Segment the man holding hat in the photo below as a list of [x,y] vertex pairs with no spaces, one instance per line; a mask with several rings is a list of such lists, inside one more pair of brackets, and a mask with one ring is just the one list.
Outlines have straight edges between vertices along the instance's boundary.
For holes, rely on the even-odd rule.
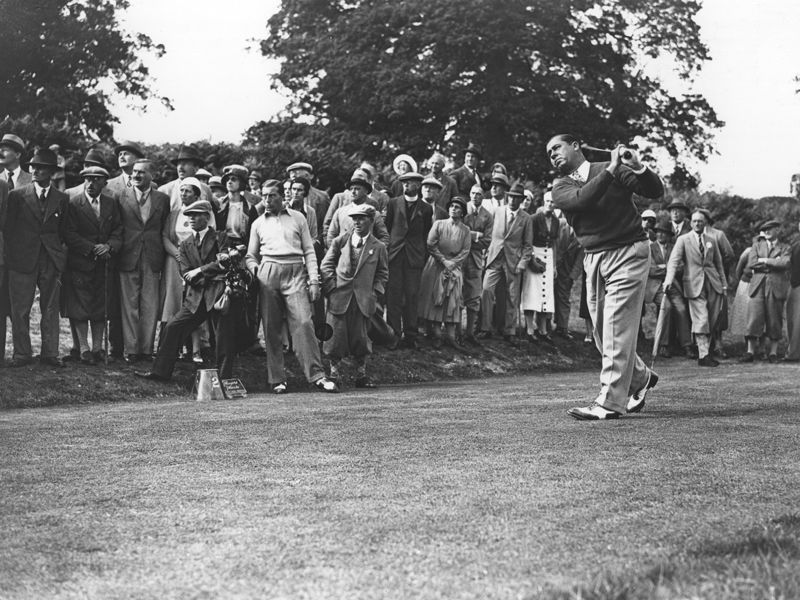
[[493,225],[493,214],[483,207],[483,189],[476,183],[471,189],[470,198],[464,223],[470,230],[471,242],[470,253],[464,262],[463,271],[464,282],[462,291],[464,304],[467,311],[464,341],[474,345],[480,344],[475,336],[478,330],[483,276],[485,264],[485,254],[490,244]]
[[447,219],[449,216],[446,210],[439,206],[439,200],[442,189],[442,184],[434,177],[429,176],[422,180],[420,195],[422,201],[431,206],[433,213],[433,221]]
[[446,206],[450,199],[458,194],[458,189],[455,180],[443,171],[446,161],[445,156],[438,152],[434,152],[427,162],[430,170],[428,177],[437,180],[441,185],[441,189],[437,201],[437,205],[446,212]]
[[8,184],[9,191],[19,187],[23,187],[32,183],[33,180],[29,172],[22,170],[21,165],[21,159],[25,149],[25,144],[21,138],[17,135],[8,133],[4,134],[0,142],[0,178]]
[[506,195],[510,188],[509,178],[505,174],[497,172],[493,174],[490,180],[490,197],[487,202],[487,209],[493,212],[497,208],[506,206],[508,202]]
[[780,224],[777,220],[768,219],[759,226],[761,236],[753,243],[748,262],[748,267],[753,273],[748,290],[750,298],[747,310],[747,350],[741,361],[752,362],[757,338],[764,332],[770,341],[768,358],[771,363],[777,362],[777,347],[782,335],[784,306],[789,293],[790,284],[788,274],[790,264],[791,248],[777,238]]
[[32,351],[30,335],[30,313],[37,287],[39,291],[41,321],[41,363],[50,366],[62,366],[58,358],[59,316],[59,280],[66,267],[66,250],[62,234],[69,196],[51,187],[51,178],[57,168],[57,156],[48,149],[40,149],[35,152],[30,164],[33,183],[22,187],[17,187],[9,193],[5,232],[5,248],[9,277],[14,353],[10,366],[23,366],[32,363]]
[[387,207],[386,226],[390,236],[388,252],[389,260],[389,278],[387,296],[387,321],[399,337],[402,333],[407,347],[417,349],[417,327],[420,278],[427,258],[427,238],[433,222],[433,211],[430,205],[419,200],[419,188],[423,178],[419,173],[409,172],[400,176],[404,195],[391,198]]
[[334,211],[330,220],[326,216],[326,221],[328,228],[326,232],[326,247],[329,248],[334,239],[352,230],[354,225],[351,213],[360,210],[365,206],[371,206],[376,209],[375,213],[372,219],[372,234],[381,242],[388,247],[390,237],[383,219],[377,208],[369,197],[372,187],[365,171],[361,169],[356,169],[348,184],[348,189],[346,193],[336,194],[328,212]]
[[493,226],[490,244],[487,253],[486,267],[482,287],[482,330],[478,337],[487,338],[491,335],[493,314],[496,300],[495,291],[501,280],[505,279],[506,299],[506,311],[503,323],[503,337],[508,342],[514,345],[520,306],[520,291],[521,275],[531,259],[533,251],[533,227],[531,215],[520,208],[524,195],[524,187],[517,183],[508,192],[509,204],[493,210]]
[[166,252],[162,235],[168,223],[170,214],[170,198],[152,187],[154,165],[148,159],[138,159],[133,164],[131,174],[132,187],[125,187],[118,199],[123,229],[123,242],[117,261],[119,270],[123,351],[127,362],[132,363],[142,360],[149,360],[153,353],[156,328],[161,315],[160,283],[165,264]]
[[[84,180],[83,192],[75,192],[70,196],[65,219],[63,236],[67,247],[67,270],[62,283],[63,316],[69,319],[81,361],[85,364],[94,364],[103,357],[103,334],[106,322],[112,313],[119,314],[117,290],[114,285],[115,257],[121,248],[123,235],[121,218],[118,201],[102,192],[110,173],[104,168],[99,166],[89,166],[81,171],[80,175]],[[92,346],[88,345],[88,333],[91,324]]]
[[[306,202],[314,209],[317,219],[317,231],[324,231],[324,220],[331,202],[329,195],[325,192],[311,185],[306,196]],[[293,181],[298,178],[306,178],[310,183],[313,182],[313,166],[305,162],[297,162],[288,166],[286,170],[290,180]]]
[[340,364],[342,359],[349,355],[355,359],[357,370],[355,384],[357,388],[375,388],[366,375],[366,356],[371,353],[371,343],[367,333],[371,317],[375,314],[377,302],[382,302],[389,276],[387,247],[372,234],[376,212],[375,208],[362,202],[350,208],[348,218],[352,220],[353,226],[333,240],[320,266],[321,277],[328,299],[328,323],[333,329],[333,336],[324,343],[323,349],[331,360],[331,378],[341,384]]
[[474,184],[482,185],[482,180],[480,175],[477,171],[478,164],[482,157],[480,149],[477,145],[470,143],[464,152],[464,158],[463,165],[449,173],[450,177],[455,181],[459,195],[463,197],[469,197],[470,190]]
[[144,158],[144,153],[135,142],[126,141],[114,148],[114,154],[117,158],[117,163],[121,171],[119,175],[109,180],[106,187],[106,192],[114,197],[118,197],[125,190],[131,188],[133,184],[131,178],[133,166],[136,160]]

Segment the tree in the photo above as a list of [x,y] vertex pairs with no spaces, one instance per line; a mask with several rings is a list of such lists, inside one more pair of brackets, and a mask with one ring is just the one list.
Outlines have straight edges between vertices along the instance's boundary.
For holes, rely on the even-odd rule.
[[283,88],[293,99],[287,116],[325,126],[333,135],[343,131],[361,137],[387,157],[401,149],[422,157],[432,149],[459,150],[469,141],[480,143],[488,157],[508,163],[517,173],[544,179],[550,168],[543,149],[551,134],[572,131],[598,147],[641,136],[665,148],[680,166],[684,159],[705,160],[713,150],[711,140],[714,130],[722,125],[705,99],[699,95],[675,96],[642,68],[642,61],[670,56],[680,76],[689,81],[709,57],[694,19],[700,3],[694,0],[528,0],[404,0],[283,0],[280,10],[269,21],[269,37],[260,43],[263,55],[283,60],[274,86]]
[[[3,34],[0,39],[0,118],[16,119],[29,116],[38,121],[58,121],[76,137],[82,135],[111,138],[112,124],[118,120],[109,110],[113,92],[145,106],[154,96],[148,70],[141,59],[148,54],[163,55],[164,47],[156,44],[145,34],[132,35],[121,31],[116,14],[129,6],[127,0],[0,0],[0,13],[3,17]],[[162,102],[169,106],[169,99],[161,98]]]

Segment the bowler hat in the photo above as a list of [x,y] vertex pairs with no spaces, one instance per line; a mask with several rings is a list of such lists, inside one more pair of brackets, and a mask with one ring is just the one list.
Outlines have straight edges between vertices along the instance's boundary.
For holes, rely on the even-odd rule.
[[192,146],[182,146],[177,157],[169,162],[176,166],[183,161],[190,161],[201,167],[206,163],[200,156],[198,151]]
[[138,158],[144,158],[144,153],[141,149],[136,143],[130,141],[126,141],[119,145],[114,148],[114,156],[118,155],[121,151],[126,150],[131,153],[137,155]]
[[672,201],[666,208],[666,210],[678,209],[682,209],[686,211],[690,210],[688,206],[684,203],[680,201]]
[[199,200],[184,208],[183,212],[185,215],[198,214],[210,214],[212,211],[212,207],[209,201],[203,200]]
[[376,211],[374,207],[368,204],[364,203],[353,209],[347,215],[352,218],[361,216],[362,217],[366,217],[374,219],[376,214]]
[[84,178],[89,177],[102,177],[109,178],[109,172],[104,168],[100,166],[95,165],[91,165],[86,167],[79,173],[80,177]]
[[480,147],[473,143],[469,143],[467,147],[464,151],[464,154],[469,153],[467,152],[477,155],[480,159],[483,156]]
[[0,140],[0,146],[7,146],[15,150],[19,153],[24,152],[25,144],[23,140],[19,136],[12,134],[8,133],[3,135],[2,140]]
[[296,162],[291,164],[286,168],[286,172],[289,173],[294,170],[302,169],[313,173],[313,167],[311,164],[304,162]]
[[462,197],[458,196],[454,196],[447,202],[446,207],[448,210],[452,204],[456,204],[461,207],[464,215],[466,215],[467,211],[467,205],[465,201]]
[[434,177],[428,176],[422,180],[421,185],[429,185],[434,186],[441,190],[443,187],[442,183]]
[[91,165],[98,166],[104,168],[106,168],[105,158],[102,152],[92,147],[87,153],[83,161],[84,166]]
[[393,170],[397,173],[399,172],[398,167],[401,162],[406,162],[410,168],[410,172],[416,172],[418,168],[417,162],[411,156],[407,154],[401,154],[394,158],[392,164]]
[[372,191],[372,186],[369,180],[368,174],[366,170],[361,168],[355,170],[348,184],[348,187],[354,185],[354,184],[364,186],[368,191],[368,193]]
[[29,162],[29,165],[34,166],[46,166],[55,169],[58,167],[58,160],[57,156],[53,151],[46,148],[40,148],[35,151],[33,156]]
[[415,171],[411,171],[401,175],[398,179],[402,182],[409,181],[415,181],[422,182],[424,178],[421,174]]
[[515,196],[524,197],[524,188],[522,184],[517,183],[510,188],[508,192],[507,192],[509,196]]
[[504,174],[500,173],[496,173],[492,175],[490,180],[490,184],[498,184],[504,186],[507,190],[511,188],[510,183],[508,177]]
[[759,226],[759,231],[764,231],[776,227],[781,227],[781,223],[778,221],[773,219],[769,219],[762,222]]

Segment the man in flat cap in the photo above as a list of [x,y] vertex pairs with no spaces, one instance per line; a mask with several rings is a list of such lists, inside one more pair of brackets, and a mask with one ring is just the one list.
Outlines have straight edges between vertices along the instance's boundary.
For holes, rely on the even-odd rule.
[[455,181],[459,195],[463,197],[469,197],[469,192],[474,184],[482,185],[482,179],[477,169],[482,156],[480,149],[477,145],[470,143],[464,151],[462,166],[454,170],[449,173],[450,177]]
[[106,193],[116,197],[120,195],[127,189],[131,188],[133,185],[131,178],[133,166],[136,160],[144,158],[144,153],[138,144],[129,141],[125,141],[114,148],[114,155],[117,159],[118,166],[121,170],[120,174],[113,178],[109,179],[106,188]]
[[[107,166],[102,152],[95,148],[91,148],[84,157],[82,168],[85,170],[91,167],[99,167],[108,171],[108,166]],[[68,196],[72,197],[76,195],[80,195],[84,193],[85,185],[85,180],[77,185],[65,190]],[[108,183],[106,183],[103,191],[107,194],[113,196],[113,193],[110,192],[108,188]]]
[[318,231],[324,231],[324,220],[331,202],[328,193],[313,186],[313,168],[311,164],[304,162],[297,162],[288,166],[286,170],[289,179],[293,181],[298,178],[305,178],[312,184],[306,198],[307,203],[314,208],[317,218]]
[[419,188],[423,178],[419,173],[410,172],[399,176],[403,187],[403,195],[391,199],[387,205],[386,226],[390,236],[388,252],[389,260],[389,278],[387,294],[387,321],[399,337],[402,333],[406,347],[417,349],[417,338],[418,304],[420,292],[419,287],[423,268],[427,258],[427,238],[433,222],[433,212],[431,206],[419,200]]
[[437,204],[442,211],[447,212],[446,207],[452,197],[458,195],[458,188],[454,179],[443,172],[446,161],[445,156],[438,152],[434,152],[427,162],[430,171],[427,177],[435,179],[442,185],[437,200]]
[[421,181],[420,195],[421,201],[431,206],[433,213],[433,221],[449,218],[448,212],[439,206],[439,200],[442,189],[442,185],[435,177],[428,176]]
[[387,248],[372,233],[376,211],[371,205],[361,203],[348,212],[353,224],[351,228],[333,240],[320,266],[323,287],[328,295],[328,323],[333,329],[332,337],[324,343],[324,350],[331,360],[331,378],[340,383],[340,370],[341,360],[348,355],[355,359],[357,370],[355,384],[356,388],[371,388],[376,386],[367,378],[366,358],[371,352],[371,343],[367,334],[371,317],[375,314],[377,303],[383,299],[389,276]]
[[[91,166],[82,170],[80,176],[85,180],[82,193],[73,192],[68,203],[63,235],[67,248],[67,268],[62,284],[63,316],[69,319],[77,344],[77,349],[81,362],[92,365],[103,358],[103,336],[106,320],[110,318],[112,311],[118,315],[119,311],[118,299],[113,272],[116,268],[116,256],[121,248],[123,233],[118,201],[102,192],[110,174],[103,167]],[[91,348],[88,341],[90,325],[92,337]]]
[[0,140],[0,178],[8,184],[9,191],[19,187],[23,187],[32,183],[32,179],[31,174],[21,168],[21,159],[25,150],[25,143],[20,137],[14,134],[6,133]]
[[390,237],[382,216],[368,195],[372,188],[366,172],[361,169],[357,169],[349,181],[347,193],[336,194],[328,212],[334,211],[329,223],[326,233],[326,247],[330,247],[334,239],[352,230],[355,222],[349,217],[352,212],[361,210],[365,206],[371,206],[377,210],[371,220],[373,228],[372,232],[375,237],[388,247]]
[[138,159],[133,164],[131,174],[132,187],[125,187],[118,199],[123,229],[123,241],[117,262],[119,273],[121,300],[120,306],[123,341],[123,350],[126,362],[133,363],[151,358],[154,350],[155,333],[161,314],[160,283],[166,256],[166,252],[162,236],[170,215],[170,198],[152,187],[155,166],[148,159]]
[[31,363],[33,357],[30,335],[30,313],[36,290],[39,290],[41,345],[40,363],[50,366],[63,366],[58,358],[59,316],[59,282],[66,265],[66,249],[62,235],[69,196],[51,187],[51,178],[57,168],[57,156],[48,149],[38,149],[30,162],[33,183],[16,188],[9,194],[5,231],[5,248],[9,277],[14,353],[10,366],[23,366]]
[[753,273],[748,290],[750,298],[747,310],[747,350],[741,361],[752,362],[758,337],[764,332],[769,339],[768,359],[771,363],[777,362],[777,354],[778,344],[782,336],[784,306],[789,293],[790,284],[788,274],[790,264],[791,248],[777,238],[780,226],[778,221],[770,219],[759,225],[761,236],[754,242],[748,260],[748,267]]
[[698,366],[716,367],[720,364],[710,354],[710,345],[711,335],[722,306],[722,297],[727,291],[727,287],[721,254],[715,239],[705,235],[706,217],[701,211],[695,211],[691,216],[692,233],[681,235],[676,241],[668,263],[664,286],[665,291],[682,272],[684,294],[688,301],[693,333],[698,347]]

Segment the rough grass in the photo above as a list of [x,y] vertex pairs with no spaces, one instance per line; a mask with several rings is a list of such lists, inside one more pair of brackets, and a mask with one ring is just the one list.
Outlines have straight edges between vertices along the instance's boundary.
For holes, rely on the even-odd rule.
[[581,423],[568,419],[563,410],[594,395],[597,373],[563,373],[329,395],[257,396],[234,402],[144,401],[0,412],[0,532],[0,597],[15,598],[632,598],[797,598],[799,411],[796,394],[800,371],[791,365],[728,365],[712,371],[670,360],[644,413],[609,423]]

